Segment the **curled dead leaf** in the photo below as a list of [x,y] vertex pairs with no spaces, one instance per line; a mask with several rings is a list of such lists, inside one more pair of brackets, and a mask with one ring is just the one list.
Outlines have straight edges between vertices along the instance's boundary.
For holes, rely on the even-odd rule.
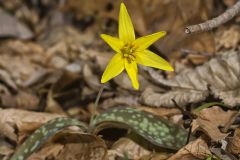
[[196,158],[199,159],[205,159],[209,156],[207,155],[211,155],[211,152],[209,151],[207,143],[202,139],[200,138],[196,140],[191,142],[181,149],[175,154],[168,159],[169,160],[192,160]]
[[197,119],[193,120],[192,127],[192,131],[194,132],[198,131],[202,131],[206,134],[214,141],[218,141],[224,139],[227,135],[228,137],[228,133],[222,133],[220,129],[219,130],[220,127],[224,128],[223,130],[227,131],[231,124],[234,120],[238,114],[238,112],[229,110],[227,111],[222,110],[220,107],[215,106],[213,107],[204,109],[199,112],[198,117]]

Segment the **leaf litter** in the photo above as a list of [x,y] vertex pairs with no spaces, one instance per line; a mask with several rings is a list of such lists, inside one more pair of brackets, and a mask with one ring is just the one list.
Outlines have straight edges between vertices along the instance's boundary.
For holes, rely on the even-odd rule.
[[[138,36],[143,36],[163,29],[169,33],[164,39],[151,46],[151,50],[169,60],[175,69],[174,73],[164,72],[142,67],[139,68],[140,92],[132,90],[130,81],[125,74],[120,75],[107,84],[100,100],[98,112],[101,117],[109,108],[118,107],[130,107],[143,110],[172,122],[180,127],[185,126],[187,133],[189,129],[185,125],[187,120],[185,113],[189,112],[188,107],[199,107],[202,103],[213,102],[224,103],[232,108],[225,108],[221,105],[202,109],[193,116],[191,125],[193,138],[186,146],[180,147],[177,151],[160,149],[152,145],[152,141],[143,141],[136,132],[131,138],[132,128],[124,126],[125,133],[109,126],[116,126],[116,122],[107,123],[107,127],[99,132],[98,135],[84,132],[75,127],[67,128],[51,138],[36,152],[28,159],[117,159],[121,158],[136,159],[202,159],[224,157],[239,158],[239,120],[239,65],[239,17],[213,31],[189,36],[183,32],[183,27],[204,21],[221,13],[236,2],[225,0],[219,3],[212,0],[196,1],[185,0],[177,1],[170,0],[166,1],[132,0],[134,1],[124,1],[132,18]],[[60,2],[47,0],[26,2],[22,0],[16,1],[0,1],[0,21],[4,21],[0,26],[0,102],[1,106],[0,115],[0,159],[8,159],[35,130],[48,121],[60,117],[72,117],[88,124],[97,93],[101,85],[99,79],[108,61],[113,54],[99,38],[99,33],[108,33],[115,36],[117,32],[117,24],[120,1],[112,1],[104,0],[100,2],[94,0],[88,1],[83,0],[77,1],[69,0]],[[144,148],[145,144],[151,144],[150,147]]]
[[202,101],[207,98],[211,94],[213,94],[214,98],[218,98],[225,103],[229,105],[235,106],[240,104],[239,93],[239,77],[240,75],[239,52],[235,51],[229,51],[219,57],[213,58],[208,62],[204,64],[193,69],[188,69],[185,71],[183,71],[173,78],[169,80],[165,80],[163,77],[153,70],[148,69],[149,73],[156,83],[167,86],[173,89],[165,94],[158,93],[153,91],[149,89],[144,92],[142,98],[146,104],[158,107],[158,106],[173,107],[174,105],[171,99],[174,99],[179,105],[184,106],[189,103],[197,103]]

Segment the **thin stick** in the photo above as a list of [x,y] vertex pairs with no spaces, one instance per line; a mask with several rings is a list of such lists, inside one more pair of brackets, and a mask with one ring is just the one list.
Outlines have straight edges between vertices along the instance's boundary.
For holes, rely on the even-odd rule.
[[100,99],[104,89],[104,84],[101,84],[101,86],[95,101],[93,109],[93,112],[91,116],[90,123],[90,129],[92,126],[93,122],[96,115],[96,113],[99,102]]
[[175,100],[176,99],[171,99],[171,100],[174,104],[182,113],[182,114],[186,111],[180,106],[179,106]]
[[207,31],[217,27],[225,23],[230,20],[240,12],[240,1],[237,2],[237,3],[220,15],[219,16],[205,22],[198,24],[189,26],[185,28],[185,33],[188,34],[200,32]]
[[191,137],[192,127],[192,123],[189,128],[188,133],[186,144],[186,146],[189,142]]

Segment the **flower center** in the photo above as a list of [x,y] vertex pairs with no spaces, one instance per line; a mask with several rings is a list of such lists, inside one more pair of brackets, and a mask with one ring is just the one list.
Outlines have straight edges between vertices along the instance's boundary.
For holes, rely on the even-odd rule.
[[121,49],[121,53],[122,52],[124,58],[126,58],[129,63],[130,63],[135,60],[135,58],[134,51],[135,51],[132,46],[133,45],[129,45],[128,44],[124,45]]

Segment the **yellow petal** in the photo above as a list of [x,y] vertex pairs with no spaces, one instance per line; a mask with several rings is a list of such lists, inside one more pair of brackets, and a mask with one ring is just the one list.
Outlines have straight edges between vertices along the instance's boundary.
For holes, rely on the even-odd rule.
[[148,48],[149,46],[162,37],[167,33],[164,31],[161,32],[158,32],[147,36],[141,37],[135,40],[133,43],[134,46],[138,48],[136,48],[137,51],[141,51]]
[[103,74],[101,79],[101,83],[104,83],[108,81],[118,75],[123,71],[124,67],[124,60],[121,53],[116,53],[110,61],[105,70]]
[[136,59],[137,63],[141,64],[145,66],[148,66],[160,69],[169,71],[173,71],[174,70],[172,66],[165,60],[156,54],[148,50],[143,50],[145,51],[137,52],[136,55]]
[[128,13],[125,5],[123,4],[125,3],[121,3],[119,18],[119,38],[125,42],[126,43],[132,43],[135,39],[135,35],[133,25],[131,21],[131,19]]
[[105,34],[101,34],[101,38],[114,50],[119,53],[121,52],[120,50],[123,46],[124,45],[123,41],[122,41],[119,39]]
[[134,88],[134,89],[138,90],[139,88],[138,78],[137,74],[138,72],[137,63],[134,61],[133,60],[130,64],[125,58],[125,67],[128,74],[131,80],[132,84]]

